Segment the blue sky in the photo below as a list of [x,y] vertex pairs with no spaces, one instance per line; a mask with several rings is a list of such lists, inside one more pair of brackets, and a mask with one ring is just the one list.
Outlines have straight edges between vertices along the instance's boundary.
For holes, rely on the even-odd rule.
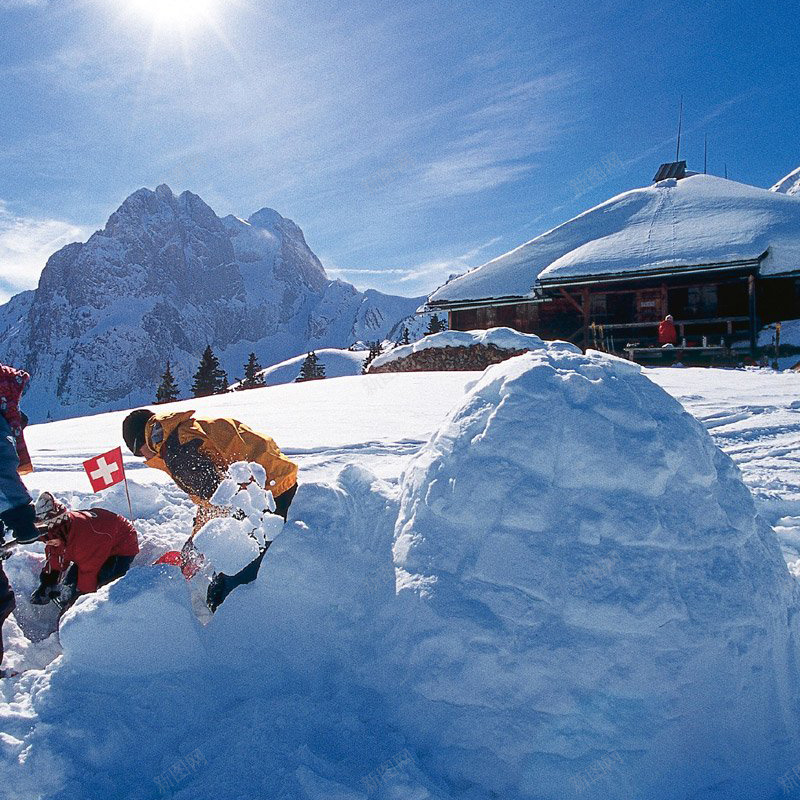
[[482,263],[618,192],[648,183],[659,163],[674,158],[678,98],[684,96],[683,157],[702,170],[704,134],[709,139],[709,171],[766,188],[800,164],[800,72],[797,65],[798,17],[794,3],[609,2],[461,0],[457,2],[310,2],[300,0],[193,0],[209,7],[166,22],[151,11],[185,0],[0,0],[0,301],[19,289],[34,287],[48,254],[69,241],[87,237],[136,188],[167,182],[175,191],[192,190],[220,213],[244,216],[266,205],[295,220],[332,277],[407,296],[429,292],[451,274]]

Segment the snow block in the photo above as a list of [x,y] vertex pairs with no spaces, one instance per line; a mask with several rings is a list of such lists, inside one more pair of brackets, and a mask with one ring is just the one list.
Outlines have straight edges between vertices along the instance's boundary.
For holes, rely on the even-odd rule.
[[778,777],[797,762],[798,714],[798,591],[782,559],[774,533],[761,519],[734,463],[714,445],[704,428],[634,365],[599,353],[582,354],[562,342],[490,367],[404,473],[394,547],[399,596],[395,650],[399,726],[426,757],[425,771],[470,797],[603,798],[767,797],[779,793]]
[[259,547],[254,538],[249,535],[252,526],[245,520],[239,520],[228,517],[211,519],[194,537],[195,546],[213,566],[214,571],[234,575],[245,567],[259,555]]
[[213,652],[243,668],[269,664],[264,680],[298,679],[302,675],[317,682],[340,678],[344,674],[360,671],[371,653],[383,643],[377,632],[385,629],[385,609],[395,598],[395,579],[391,551],[393,526],[398,506],[386,497],[387,488],[369,471],[352,464],[342,470],[334,485],[301,483],[292,507],[292,519],[266,552],[257,581],[234,590],[215,614],[213,624],[204,632]]
[[199,624],[193,612],[185,580],[179,571],[169,566],[150,566],[132,569],[127,575],[93,594],[80,598],[61,621],[60,634],[65,666],[72,666],[86,672],[125,676],[132,676],[200,668],[206,661],[206,652],[200,640]]

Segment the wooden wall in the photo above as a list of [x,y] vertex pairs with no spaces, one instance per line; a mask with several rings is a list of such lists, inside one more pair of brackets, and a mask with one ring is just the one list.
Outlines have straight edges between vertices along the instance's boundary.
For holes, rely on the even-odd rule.
[[[471,330],[505,326],[526,333],[535,333],[546,339],[563,339],[587,347],[585,324],[594,322],[600,325],[640,323],[649,329],[669,312],[678,320],[749,317],[748,277],[740,274],[721,277],[713,281],[675,277],[670,283],[650,281],[647,285],[576,287],[569,289],[569,298],[554,292],[548,301],[482,307],[449,312],[449,327],[454,330]],[[757,283],[756,317],[758,326],[780,320],[800,318],[800,278],[758,278]],[[726,325],[709,324],[707,333],[716,335],[726,331]],[[738,322],[735,329],[749,328],[749,323]],[[588,297],[588,315],[581,312]],[[692,329],[697,337],[704,331]]]

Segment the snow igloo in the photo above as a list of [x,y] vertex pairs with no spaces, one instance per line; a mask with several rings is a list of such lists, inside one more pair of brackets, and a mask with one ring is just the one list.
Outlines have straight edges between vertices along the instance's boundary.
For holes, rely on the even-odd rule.
[[404,473],[394,547],[399,603],[396,651],[400,724],[430,770],[462,798],[761,798],[781,795],[781,776],[798,762],[798,590],[781,556],[774,533],[761,518],[734,462],[717,448],[704,428],[635,364],[556,342],[488,369]]

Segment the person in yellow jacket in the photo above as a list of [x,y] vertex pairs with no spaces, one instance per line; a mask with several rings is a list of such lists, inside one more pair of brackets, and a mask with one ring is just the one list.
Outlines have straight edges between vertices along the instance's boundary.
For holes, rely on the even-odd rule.
[[[147,465],[165,471],[199,508],[188,544],[191,546],[191,538],[209,519],[220,515],[220,510],[211,505],[210,500],[232,464],[239,461],[256,462],[265,469],[268,489],[272,491],[277,513],[286,520],[289,508],[297,490],[297,465],[283,455],[272,438],[258,433],[235,419],[196,417],[193,411],[156,413],[149,409],[137,409],[128,414],[122,425],[123,440],[135,456],[144,458]],[[234,576],[218,573],[209,589],[208,603],[213,612],[233,587],[255,580],[265,549],[256,560]]]

